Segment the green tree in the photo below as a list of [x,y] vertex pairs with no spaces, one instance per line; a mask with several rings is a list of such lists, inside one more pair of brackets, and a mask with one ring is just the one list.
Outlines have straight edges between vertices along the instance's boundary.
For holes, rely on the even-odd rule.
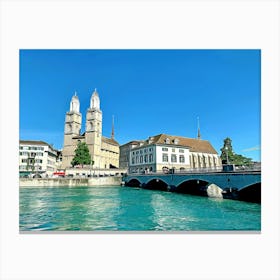
[[234,164],[238,166],[249,166],[253,164],[252,159],[250,158],[248,158],[238,154],[235,154],[232,147],[232,141],[228,136],[225,140],[224,138],[224,146],[220,149],[221,151],[221,159],[223,164],[228,164],[226,163],[233,164]]
[[91,164],[91,159],[88,147],[85,142],[79,142],[75,151],[75,155],[72,161],[71,160],[71,165],[73,166],[80,165],[80,163],[83,167],[84,163],[86,165]]

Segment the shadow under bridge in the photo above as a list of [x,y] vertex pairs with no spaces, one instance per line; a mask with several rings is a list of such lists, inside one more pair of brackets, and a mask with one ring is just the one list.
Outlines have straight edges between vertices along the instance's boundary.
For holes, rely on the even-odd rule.
[[188,194],[204,196],[229,198],[260,203],[261,199],[261,172],[219,172],[210,174],[205,173],[185,174],[145,174],[129,175],[123,178],[125,185],[129,186],[166,191],[171,191]]

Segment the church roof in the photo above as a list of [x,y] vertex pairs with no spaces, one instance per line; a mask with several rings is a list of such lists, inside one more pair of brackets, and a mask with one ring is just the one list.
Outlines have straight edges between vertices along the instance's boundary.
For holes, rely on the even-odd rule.
[[[146,142],[148,144],[152,144],[173,145],[177,145],[182,146],[189,147],[191,152],[197,152],[206,153],[217,154],[217,152],[213,147],[209,141],[205,140],[198,139],[192,138],[187,138],[179,136],[175,136],[164,134],[160,134],[149,138]],[[166,143],[166,139],[170,139],[170,144]],[[177,139],[177,144],[175,144],[175,143]]]
[[118,142],[111,138],[109,138],[102,136],[102,141],[112,145],[119,146],[119,143]]

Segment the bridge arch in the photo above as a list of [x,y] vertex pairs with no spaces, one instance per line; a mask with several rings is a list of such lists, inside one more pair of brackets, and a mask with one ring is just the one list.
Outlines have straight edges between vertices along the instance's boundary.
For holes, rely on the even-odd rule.
[[239,189],[238,194],[238,199],[243,201],[252,202],[261,203],[261,182],[259,182],[254,184],[246,186],[241,189]]
[[149,181],[145,184],[145,188],[149,189],[158,190],[167,191],[168,189],[168,184],[164,181],[160,179],[156,178],[153,179]]
[[135,178],[134,178],[130,179],[130,180],[126,182],[126,186],[135,187],[140,187],[141,186],[141,182],[137,179]]
[[201,196],[208,196],[207,192],[207,188],[210,183],[209,181],[198,179],[189,179],[191,180],[186,180],[181,183],[175,188],[175,192],[189,194]]

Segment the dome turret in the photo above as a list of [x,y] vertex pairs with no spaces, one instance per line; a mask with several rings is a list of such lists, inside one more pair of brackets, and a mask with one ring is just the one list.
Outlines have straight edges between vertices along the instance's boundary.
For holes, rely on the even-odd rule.
[[79,113],[80,107],[80,103],[77,95],[75,91],[75,95],[72,98],[70,104],[70,112],[74,112]]
[[92,95],[91,97],[90,104],[90,109],[98,109],[99,111],[100,107],[100,101],[98,93],[96,89],[95,90]]

